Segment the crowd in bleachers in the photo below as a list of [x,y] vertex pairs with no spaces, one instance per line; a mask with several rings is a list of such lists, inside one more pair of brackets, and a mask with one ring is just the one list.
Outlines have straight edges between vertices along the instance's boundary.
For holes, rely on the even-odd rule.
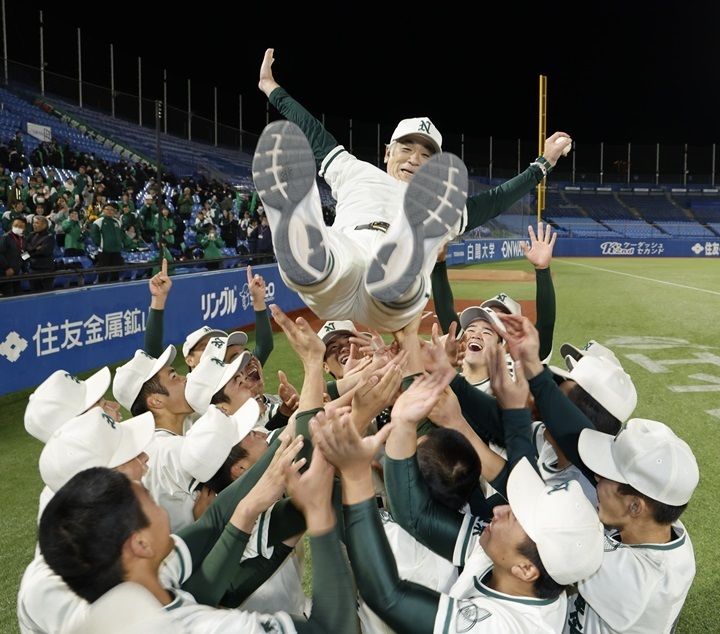
[[[55,141],[23,144],[23,132],[18,131],[9,139],[0,139],[0,266],[5,278],[0,291],[3,295],[68,286],[71,280],[69,276],[57,276],[36,288],[31,279],[17,278],[25,274],[36,275],[41,271],[81,268],[93,269],[100,244],[93,241],[92,226],[102,214],[103,206],[111,202],[122,231],[122,255],[125,263],[158,262],[163,255],[171,262],[210,260],[195,268],[202,270],[241,265],[248,262],[265,263],[273,261],[272,237],[261,203],[252,189],[198,176],[179,177],[166,171],[160,184],[153,166],[142,162],[134,163],[122,157],[110,161],[90,153],[73,151],[69,145],[63,147]],[[39,255],[23,256],[34,233],[33,220],[36,215],[47,218],[47,233],[55,266],[39,265]],[[113,273],[111,281],[144,277],[152,273],[150,268],[129,268]],[[13,223],[18,216],[24,220],[21,234],[13,236]],[[79,283],[97,281],[97,276],[88,273]],[[25,148],[31,145],[33,149],[28,156]]]

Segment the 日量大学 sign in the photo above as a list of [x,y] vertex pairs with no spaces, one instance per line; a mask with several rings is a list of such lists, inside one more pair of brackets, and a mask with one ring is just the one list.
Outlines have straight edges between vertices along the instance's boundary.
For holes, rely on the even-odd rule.
[[[57,370],[62,369],[75,374],[132,358],[137,349],[143,349],[151,296],[147,279],[60,290],[41,294],[0,299],[0,395],[37,385]],[[181,345],[187,334],[206,324],[222,330],[231,330],[254,324],[254,313],[245,268],[233,268],[225,270],[172,276],[173,284],[166,303],[164,323],[165,344]],[[262,275],[266,285],[266,304],[275,303],[285,312],[303,308],[304,304],[297,294],[287,288],[281,279],[276,264],[253,267],[253,272]]]

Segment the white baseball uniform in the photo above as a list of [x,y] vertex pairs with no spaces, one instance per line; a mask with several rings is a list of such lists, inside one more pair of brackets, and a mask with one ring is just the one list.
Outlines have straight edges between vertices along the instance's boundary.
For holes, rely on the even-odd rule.
[[[311,599],[305,595],[302,585],[304,562],[304,552],[301,540],[291,554],[281,565],[276,572],[255,591],[241,606],[241,610],[264,612],[284,611],[292,614],[309,616],[311,609]],[[268,546],[267,542],[272,507],[260,515],[254,525],[252,533],[243,555],[242,560],[259,556],[269,559],[273,553],[273,547]]]
[[434,627],[434,634],[461,634],[467,632],[494,634],[548,634],[562,632],[568,599],[564,593],[554,599],[543,599],[499,593],[486,585],[484,580],[494,565],[478,543],[482,531],[482,521],[466,515],[459,532],[453,557],[455,566],[463,566],[463,571],[449,593],[441,595]]
[[[375,300],[368,294],[364,282],[369,260],[377,252],[377,244],[386,236],[382,231],[367,229],[355,230],[356,227],[378,222],[392,223],[402,215],[403,199],[408,184],[392,177],[385,171],[357,158],[340,146],[326,156],[319,172],[331,188],[333,197],[338,201],[334,223],[327,230],[328,247],[334,258],[328,276],[317,284],[310,286],[299,286],[282,276],[288,287],[300,294],[308,307],[321,319],[336,319],[340,315],[361,324],[370,325],[384,332],[390,332],[403,327],[424,308],[431,293],[430,275],[435,263],[435,257],[425,261],[422,276],[425,288],[407,306],[390,308]],[[458,235],[456,231],[449,235],[448,240]]]
[[[399,576],[403,579],[410,580],[442,593],[448,593],[458,577],[458,568],[449,561],[438,555],[420,543],[409,533],[393,520],[391,515],[386,510],[380,510],[384,530],[396,561]],[[358,613],[363,634],[394,634],[394,630],[377,616],[359,596],[359,608]]]
[[37,554],[33,560],[26,568],[20,583],[17,600],[17,613],[18,623],[21,634],[61,634],[74,628],[84,621],[90,611],[90,604],[72,591],[61,578],[52,571],[41,555]]
[[605,550],[602,566],[593,576],[577,584],[578,593],[570,597],[564,634],[666,634],[671,632],[680,613],[695,575],[696,567],[693,547],[687,530],[679,520],[672,525],[674,539],[668,544],[638,544],[626,545],[616,539],[618,532],[611,532],[605,536]]
[[200,483],[196,480],[182,467],[180,456],[182,445],[188,437],[184,436],[179,436],[163,429],[156,429],[152,440],[145,450],[149,457],[148,465],[149,469],[142,480],[144,485],[150,493],[155,501],[168,512],[170,521],[170,529],[173,533],[195,521],[193,510],[197,493],[196,489]]
[[558,457],[552,444],[544,438],[545,424],[540,421],[535,421],[532,425],[532,432],[536,450],[536,459],[539,473],[547,485],[554,485],[561,484],[573,479],[578,481],[586,496],[597,509],[598,500],[596,487],[577,466],[571,463],[562,468],[557,468]]

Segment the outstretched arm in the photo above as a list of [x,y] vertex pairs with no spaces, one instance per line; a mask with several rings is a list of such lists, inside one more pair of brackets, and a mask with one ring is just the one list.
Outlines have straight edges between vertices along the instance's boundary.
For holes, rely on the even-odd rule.
[[151,295],[151,300],[143,348],[146,353],[154,357],[159,358],[164,350],[164,311],[168,295],[173,282],[168,274],[168,261],[163,257],[160,271],[149,280],[149,288]]
[[274,339],[269,316],[265,300],[266,285],[263,277],[258,274],[253,275],[251,266],[247,265],[247,282],[252,301],[255,317],[255,345],[253,351],[254,356],[259,360],[261,365],[264,365],[274,348]]
[[521,243],[525,256],[535,269],[537,318],[535,326],[539,333],[540,343],[539,355],[544,362],[548,360],[552,353],[554,329],[556,318],[556,301],[550,265],[557,234],[553,232],[551,225],[538,222],[537,237],[532,226],[528,226],[530,241],[529,247],[525,242]]
[[309,141],[315,157],[316,163],[319,168],[323,160],[338,144],[336,140],[325,128],[321,122],[296,101],[275,80],[271,68],[274,61],[274,48],[268,48],[265,53],[260,70],[259,89],[267,95],[270,103],[288,120],[298,125]]

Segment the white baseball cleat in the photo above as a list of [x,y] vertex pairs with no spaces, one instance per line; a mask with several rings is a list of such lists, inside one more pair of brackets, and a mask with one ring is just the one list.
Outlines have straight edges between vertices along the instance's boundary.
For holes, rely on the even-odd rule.
[[253,180],[264,207],[271,230],[274,250],[278,265],[288,279],[298,285],[312,285],[325,278],[328,261],[326,231],[316,179],[316,163],[309,143],[299,127],[287,120],[280,120],[271,123],[264,129],[257,143],[252,165]]
[[419,168],[408,185],[403,202],[403,213],[392,222],[366,272],[365,283],[369,294],[377,300],[386,303],[396,302],[412,289],[421,276],[428,259],[436,260],[438,251],[456,228],[463,215],[467,195],[468,183],[467,169],[459,157],[447,152],[434,155]]

